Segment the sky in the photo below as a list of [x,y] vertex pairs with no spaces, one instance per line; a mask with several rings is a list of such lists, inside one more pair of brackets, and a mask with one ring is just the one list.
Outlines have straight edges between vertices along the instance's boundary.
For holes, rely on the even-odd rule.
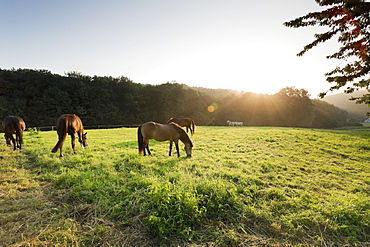
[[65,0],[61,1],[39,0],[0,0],[0,69],[20,68],[35,69],[45,69],[60,75],[73,71],[86,75],[109,76],[117,77],[124,76],[136,83],[156,85],[175,81],[189,86],[230,89],[256,93],[273,94],[286,86],[307,89],[312,98],[329,89],[330,84],[326,82],[324,74],[334,69],[342,61],[325,59],[339,48],[335,40],[319,45],[300,58],[295,55],[314,39],[314,33],[325,32],[325,28],[310,27],[297,29],[285,27],[282,23],[321,9],[314,0],[147,0],[128,1],[124,0]]

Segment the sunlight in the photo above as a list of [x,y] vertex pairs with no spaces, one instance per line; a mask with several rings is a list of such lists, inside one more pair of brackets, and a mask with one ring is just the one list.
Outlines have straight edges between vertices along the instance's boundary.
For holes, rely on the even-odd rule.
[[278,42],[272,43],[263,40],[257,44],[256,42],[242,43],[221,41],[212,44],[206,43],[181,47],[168,53],[161,54],[161,58],[154,65],[145,64],[148,61],[136,62],[147,69],[130,76],[135,82],[145,84],[160,84],[175,80],[181,84],[185,84],[191,87],[204,87],[216,89],[229,89],[262,94],[274,94],[279,92],[282,88],[294,86],[300,89],[306,89],[314,98],[318,94],[328,89],[331,86],[326,82],[324,74],[329,71],[338,64],[338,61],[331,60],[327,60],[320,50],[328,53],[326,46],[318,47],[315,52],[308,53],[303,57],[297,57],[296,55],[302,48],[300,45],[282,44]]

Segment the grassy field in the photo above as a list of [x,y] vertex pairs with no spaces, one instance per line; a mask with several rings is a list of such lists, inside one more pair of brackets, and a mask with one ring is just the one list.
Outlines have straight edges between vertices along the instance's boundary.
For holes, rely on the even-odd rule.
[[85,150],[77,149],[77,154],[72,153],[69,136],[64,146],[64,158],[50,152],[57,140],[56,132],[44,132],[26,131],[25,136],[25,149],[15,152],[2,141],[0,147],[0,246],[345,246],[370,246],[370,132],[358,130],[329,130],[251,127],[208,127],[198,126],[192,139],[195,145],[192,158],[186,158],[182,142],[180,146],[181,158],[167,157],[169,143],[151,142],[152,157],[138,156],[136,128],[88,130],[88,146]]

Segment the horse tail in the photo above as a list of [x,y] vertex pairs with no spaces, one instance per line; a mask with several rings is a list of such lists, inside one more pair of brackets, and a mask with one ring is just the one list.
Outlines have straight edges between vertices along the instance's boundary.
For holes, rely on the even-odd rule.
[[194,134],[195,130],[195,122],[193,119],[191,122],[192,129],[191,127],[191,133]]
[[60,147],[64,142],[66,137],[67,131],[68,128],[66,119],[60,119],[60,122],[58,119],[57,126],[58,141],[57,143],[54,147],[51,152],[54,153],[56,153]]
[[56,153],[60,146],[60,143],[62,142],[58,141],[56,145],[54,147],[51,152],[54,153]]
[[143,154],[144,150],[144,146],[143,137],[141,130],[142,126],[139,126],[137,134],[138,136],[138,144],[139,154]]
[[20,148],[23,143],[23,129],[20,122],[18,121],[16,121],[14,125],[14,128],[16,132],[16,137],[17,137],[19,138],[15,138],[19,140],[19,142]]

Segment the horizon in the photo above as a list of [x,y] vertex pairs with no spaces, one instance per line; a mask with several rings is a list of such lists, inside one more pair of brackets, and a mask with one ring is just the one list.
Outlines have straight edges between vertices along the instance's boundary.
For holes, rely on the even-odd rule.
[[[126,76],[122,75],[118,76],[104,75],[87,75],[77,71],[71,71],[65,72],[62,74],[53,72],[53,71],[47,69],[39,68],[41,69],[35,68],[1,68],[0,66],[0,69],[11,71],[12,70],[29,70],[40,71],[44,70],[50,72],[51,74],[55,74],[60,76],[64,76],[68,77],[68,73],[75,73],[80,74],[83,76],[88,76],[92,78],[96,76],[97,77],[111,77],[116,78],[125,77],[132,81],[132,82],[137,84],[146,85],[157,86],[169,83],[172,84],[178,84],[186,86],[190,88],[196,89],[197,88],[201,88],[209,90],[220,90],[231,91],[242,94],[245,93],[251,93],[265,95],[273,95],[279,93],[280,90],[287,87],[292,87],[298,89],[303,89],[307,90],[304,88],[298,88],[295,86],[286,86],[281,88],[277,91],[272,93],[262,93],[243,90],[234,89],[230,88],[215,88],[204,86],[192,86],[188,85],[185,83],[180,83],[176,81],[169,81],[157,84],[143,83],[133,81],[132,79]],[[325,100],[326,97],[341,94],[351,95],[355,94],[360,91],[365,90],[366,92],[366,89],[361,89],[363,90],[356,91],[350,94],[348,94],[344,92],[340,92],[339,90],[332,92],[327,92],[326,96],[325,97],[321,99],[321,98],[317,96],[313,98],[312,98],[313,96],[308,91],[309,98],[313,99],[318,99]]]
[[0,22],[7,24],[1,26],[0,30],[6,39],[1,40],[0,53],[2,58],[0,68],[36,68],[45,69],[61,75],[69,71],[77,71],[88,76],[126,76],[136,83],[156,85],[172,81],[194,87],[218,88],[266,94],[273,94],[286,87],[294,87],[307,90],[313,98],[331,87],[323,75],[335,68],[341,61],[325,59],[337,50],[338,45],[335,40],[320,45],[300,58],[295,55],[314,39],[314,34],[322,32],[325,28],[314,27],[295,29],[283,26],[284,22],[294,19],[310,12],[321,11],[320,7],[312,0],[297,1],[293,0],[256,2],[237,0],[230,2],[224,0],[210,1],[180,1],[175,3],[167,0],[125,2],[117,1],[104,2],[100,0],[89,1],[88,5],[82,1],[45,2],[38,0],[30,2],[5,2],[0,10]]

